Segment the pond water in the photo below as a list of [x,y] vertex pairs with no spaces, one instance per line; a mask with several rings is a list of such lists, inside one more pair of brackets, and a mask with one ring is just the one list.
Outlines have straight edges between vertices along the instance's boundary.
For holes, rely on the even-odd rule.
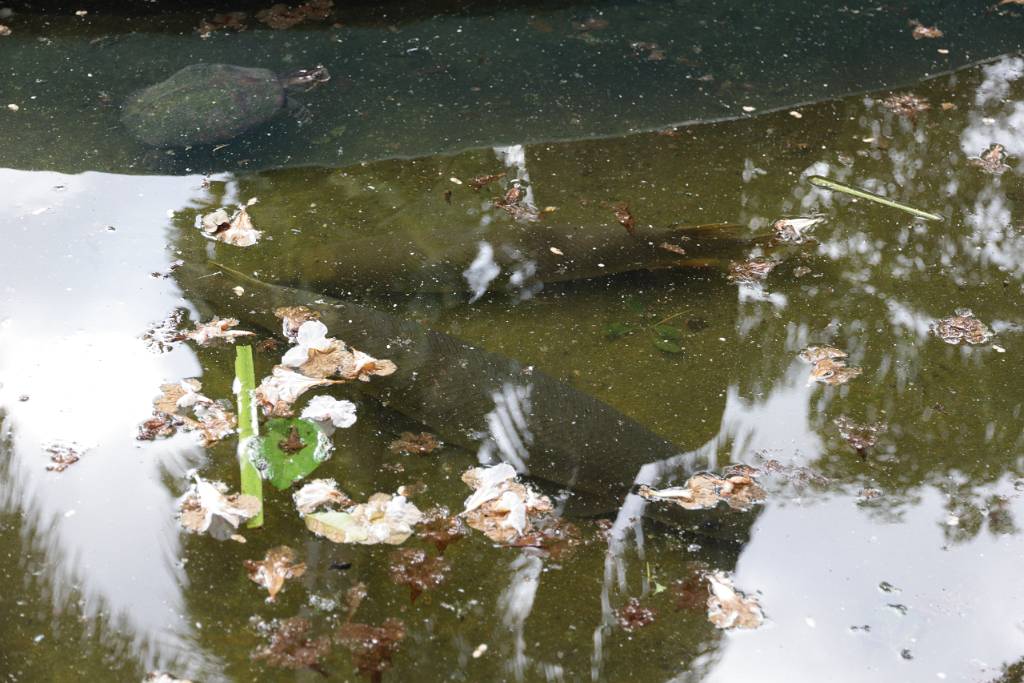
[[[286,669],[253,658],[277,620],[305,617],[312,637],[334,633],[348,621],[377,625],[399,618],[406,632],[382,680],[1019,681],[1024,645],[1024,595],[1016,586],[1024,545],[1017,520],[1024,512],[1022,316],[1024,156],[1024,75],[1018,6],[964,10],[953,3],[905,8],[778,2],[758,20],[712,3],[645,3],[544,6],[357,6],[280,31],[248,16],[245,31],[194,32],[211,11],[156,7],[145,14],[3,11],[3,109],[0,299],[0,681],[140,680],[157,670],[195,681],[361,680],[356,658],[338,643],[312,668]],[[238,529],[246,543],[187,533],[176,515],[193,475],[239,487],[236,434],[205,448],[194,431],[149,441],[136,438],[164,384],[199,377],[204,395],[234,402],[235,346],[171,340],[172,332],[216,316],[237,318],[253,336],[257,381],[270,373],[288,347],[272,309],[319,300],[330,334],[399,365],[397,374],[312,391],[354,401],[358,420],[333,435],[334,454],[316,470],[357,501],[409,485],[415,506],[461,511],[471,490],[460,477],[479,462],[511,461],[579,532],[571,546],[504,547],[474,529],[444,549],[447,578],[415,599],[391,578],[394,546],[336,544],[307,530],[287,492],[264,486],[265,526]],[[312,119],[302,126],[285,114],[220,148],[153,150],[130,139],[117,118],[124,96],[204,59],[287,69],[326,63],[334,78],[301,98]],[[767,498],[748,510],[691,511],[638,496],[636,484],[682,485],[691,474],[741,463],[753,467]],[[766,621],[756,629],[719,629],[708,619],[708,574],[719,570],[761,605]],[[263,238],[246,248],[205,238],[196,219],[256,197],[248,212]],[[243,567],[282,544],[307,566],[271,603]],[[843,383],[816,382],[800,351],[827,344],[863,372]],[[993,332],[980,344],[944,342],[932,328],[966,308]],[[817,174],[942,216],[938,222],[812,185]],[[405,431],[438,434],[443,447],[424,455],[395,454],[389,445]],[[802,241],[771,239],[777,219],[821,218]],[[735,267],[757,257],[775,264],[764,279],[737,282]],[[846,421],[877,426],[876,443],[859,449],[844,434]],[[619,621],[631,599],[654,611],[652,623],[629,629]],[[973,162],[996,142],[1008,151],[1007,168]],[[81,459],[55,472],[53,446],[71,445]],[[908,19],[942,28],[943,38],[914,40]],[[401,546],[441,554],[420,530]],[[893,107],[892,94],[911,93],[930,107]],[[361,582],[367,595],[352,616],[345,596]],[[471,179],[502,173],[477,190]]]

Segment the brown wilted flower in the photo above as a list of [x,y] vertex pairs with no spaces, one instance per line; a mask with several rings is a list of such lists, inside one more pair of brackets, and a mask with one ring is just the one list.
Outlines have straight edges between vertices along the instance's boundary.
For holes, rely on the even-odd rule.
[[635,597],[631,597],[626,603],[616,611],[616,615],[619,625],[627,630],[634,630],[648,625],[654,622],[657,612],[654,608],[642,607],[639,599]]
[[250,578],[253,582],[267,590],[269,594],[269,601],[273,602],[277,594],[284,588],[284,582],[288,579],[300,577],[306,572],[306,565],[302,563],[295,563],[295,551],[287,546],[279,546],[268,550],[262,561],[246,560],[244,564]]
[[258,648],[252,655],[253,660],[262,660],[273,667],[297,670],[309,668],[320,672],[319,662],[331,651],[331,642],[328,636],[309,637],[312,626],[309,620],[301,617],[293,617],[280,621],[272,622],[268,643]]
[[1000,175],[1011,168],[1005,163],[1007,154],[1004,146],[998,143],[992,143],[988,148],[977,157],[968,158],[969,163],[987,173],[995,175]]
[[750,284],[764,281],[777,264],[776,262],[764,257],[755,257],[741,262],[731,262],[729,266],[729,272],[728,277],[729,281],[736,283],[746,283]]
[[712,593],[707,600],[709,621],[718,628],[723,629],[739,628],[746,629],[753,629],[758,627],[764,622],[764,615],[756,599],[748,597],[741,592],[735,589],[730,578],[723,572],[713,572],[705,575]]
[[914,40],[927,39],[935,39],[943,37],[944,33],[936,26],[930,27],[925,26],[916,20],[910,20],[909,25],[912,29],[912,36]]
[[450,564],[442,557],[429,557],[425,551],[419,549],[408,548],[395,551],[390,555],[389,574],[392,581],[399,585],[404,585],[410,588],[411,598],[413,602],[425,591],[436,587],[443,583],[451,569]]
[[405,626],[401,620],[389,618],[380,626],[357,623],[347,623],[342,625],[335,634],[336,641],[351,650],[353,664],[362,675],[366,676],[376,683],[382,679],[382,674],[390,667],[392,659],[405,636]]
[[990,328],[975,317],[970,309],[961,308],[956,310],[956,315],[936,321],[930,326],[930,331],[947,343],[954,345],[964,342],[973,345],[984,344],[992,338],[993,334]]

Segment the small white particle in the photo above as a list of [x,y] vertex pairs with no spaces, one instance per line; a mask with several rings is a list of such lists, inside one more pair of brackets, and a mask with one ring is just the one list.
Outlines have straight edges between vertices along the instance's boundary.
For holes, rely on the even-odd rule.
[[18,112],[20,108],[17,104],[11,103],[7,105],[7,109],[13,112]]
[[947,516],[946,523],[949,526],[959,526],[960,518],[956,515],[951,515]]
[[562,251],[559,249],[555,247],[550,247],[550,252],[554,254],[559,256],[564,255]]
[[240,286],[235,286],[237,287],[232,288],[232,292],[237,296],[242,296],[244,293],[244,288]]
[[940,54],[944,55],[948,55],[950,51],[944,48],[940,48],[936,51]]
[[605,264],[603,263],[599,263],[596,265],[600,268],[604,268],[605,266]]
[[38,634],[33,638],[33,642],[38,643],[42,641],[45,637],[45,635],[43,634]]
[[459,178],[455,177],[450,177],[449,180],[453,183],[458,184],[456,185],[461,185],[464,183]]
[[77,10],[75,13],[76,16],[83,17],[87,15],[89,11],[85,10]]
[[803,116],[799,111],[791,110],[790,112],[789,110],[789,115],[797,119],[801,119]]
[[64,513],[64,518],[69,518],[75,515],[76,513],[75,509],[70,509]]
[[488,649],[488,644],[482,643],[476,647],[472,654],[472,658],[476,659],[480,658]]
[[816,624],[815,620],[811,617],[805,617],[805,622],[807,626],[811,628],[815,628]]
[[757,110],[755,109],[757,108],[747,105],[749,106],[743,106],[742,109],[745,112],[749,113]]
[[981,119],[982,123],[986,124],[987,125],[992,125],[996,122],[994,118],[989,117],[985,117]]
[[176,212],[172,209],[168,209],[170,210],[167,210],[166,214],[168,218],[173,218]]
[[992,347],[996,352],[1000,353],[1004,353],[1006,352],[1005,348],[999,345],[992,345]]

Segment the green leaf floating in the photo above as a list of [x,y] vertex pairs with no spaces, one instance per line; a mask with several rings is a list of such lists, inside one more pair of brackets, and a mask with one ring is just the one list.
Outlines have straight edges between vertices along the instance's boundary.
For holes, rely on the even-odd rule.
[[264,424],[264,433],[260,440],[260,457],[266,466],[263,470],[263,477],[279,490],[285,489],[314,471],[328,457],[330,450],[330,440],[309,420],[297,419],[273,419]]

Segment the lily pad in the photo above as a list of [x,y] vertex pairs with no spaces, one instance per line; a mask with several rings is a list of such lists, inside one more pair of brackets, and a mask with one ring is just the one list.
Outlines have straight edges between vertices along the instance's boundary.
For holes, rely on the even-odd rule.
[[285,489],[313,472],[329,455],[330,443],[318,428],[310,421],[303,419],[273,419],[266,423],[260,446],[260,456],[266,467],[263,471],[263,477],[279,490]]

